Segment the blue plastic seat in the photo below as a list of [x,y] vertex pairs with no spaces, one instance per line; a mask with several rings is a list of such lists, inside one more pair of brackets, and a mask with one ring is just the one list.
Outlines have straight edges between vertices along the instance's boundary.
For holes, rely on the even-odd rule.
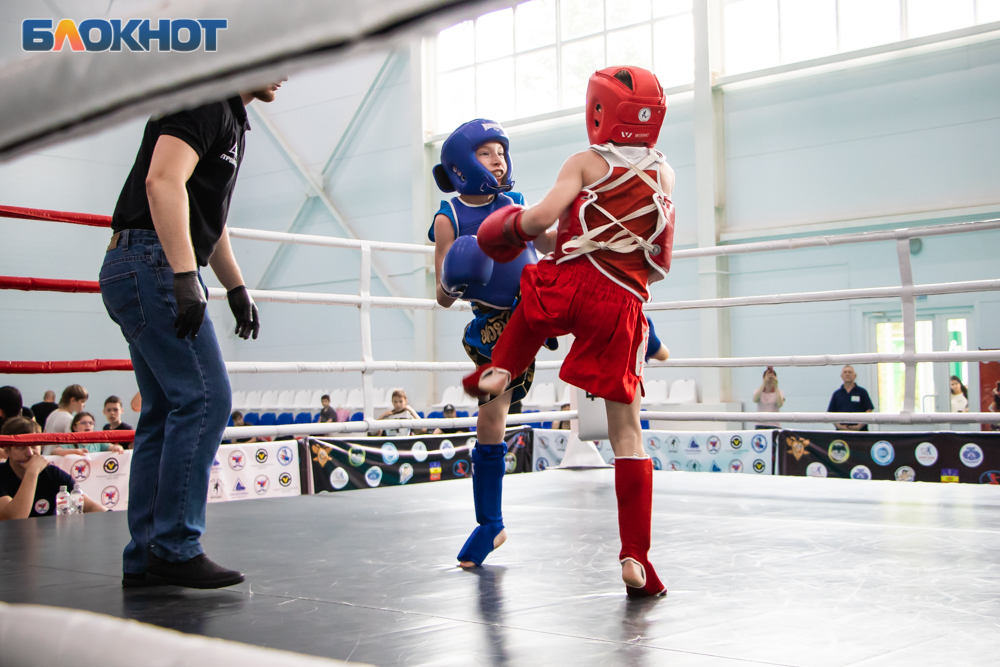
[[311,422],[316,423],[320,420],[320,415],[321,414],[317,413],[311,417]]
[[350,416],[350,421],[363,421],[364,416],[363,412],[359,411],[354,413]]
[[312,423],[312,415],[307,412],[303,412],[296,415],[294,421],[295,424],[307,424]]
[[456,411],[456,417],[461,418],[465,418],[469,417],[469,413],[470,412],[462,410],[464,411]]
[[244,420],[245,424],[250,425],[258,425],[260,420],[259,414],[255,412],[249,412],[244,415]]
[[289,412],[285,412],[278,415],[276,422],[277,425],[288,425],[294,423],[294,417],[293,413]]
[[424,415],[425,414],[421,411],[417,411],[418,416],[422,419],[425,418]]
[[432,419],[443,418],[443,412],[441,411],[432,411],[428,413],[428,417],[426,418]]
[[269,426],[276,425],[277,417],[275,413],[271,412],[267,412],[262,414],[258,425],[263,426]]

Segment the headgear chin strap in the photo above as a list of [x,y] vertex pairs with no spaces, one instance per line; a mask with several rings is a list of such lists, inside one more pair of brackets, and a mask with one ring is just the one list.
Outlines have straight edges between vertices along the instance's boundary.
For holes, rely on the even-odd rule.
[[[510,191],[513,185],[508,137],[499,123],[485,119],[476,119],[459,126],[444,142],[441,149],[441,164],[434,166],[433,173],[436,183],[443,192],[457,192],[467,195],[487,195]],[[488,142],[499,142],[503,147],[507,170],[505,182],[502,186],[493,175],[476,157],[476,152],[479,147]]]

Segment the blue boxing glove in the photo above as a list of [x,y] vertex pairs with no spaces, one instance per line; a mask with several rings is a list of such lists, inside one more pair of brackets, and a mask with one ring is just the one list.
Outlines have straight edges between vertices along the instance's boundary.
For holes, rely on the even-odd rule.
[[450,297],[461,298],[469,286],[485,286],[493,275],[494,261],[485,255],[478,245],[476,238],[472,236],[459,236],[449,249],[442,264],[442,274],[440,280],[443,289]]
[[655,329],[651,320],[647,317],[647,323],[649,328],[647,345],[645,359],[648,362],[660,349],[662,345],[655,332]]

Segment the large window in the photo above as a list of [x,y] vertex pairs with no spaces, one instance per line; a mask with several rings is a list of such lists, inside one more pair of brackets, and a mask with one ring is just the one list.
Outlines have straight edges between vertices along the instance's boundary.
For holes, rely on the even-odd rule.
[[533,0],[456,25],[439,33],[436,42],[435,132],[444,133],[472,118],[485,117],[502,121],[539,115],[583,105],[587,81],[594,70],[613,65],[636,65],[655,71],[665,89],[694,81],[692,0]]
[[731,75],[943,32],[1000,20],[1000,0],[723,0],[723,34],[724,74]]

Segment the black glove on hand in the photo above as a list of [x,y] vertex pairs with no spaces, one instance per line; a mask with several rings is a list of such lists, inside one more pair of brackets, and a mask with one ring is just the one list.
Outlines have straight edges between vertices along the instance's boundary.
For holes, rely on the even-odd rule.
[[544,346],[551,351],[555,351],[558,350],[559,344],[557,338],[552,337],[545,340]]
[[236,320],[235,334],[245,340],[249,339],[252,335],[253,339],[257,339],[260,326],[258,309],[249,294],[245,286],[242,285],[227,292],[228,301],[232,312]]
[[174,292],[178,310],[178,314],[174,324],[176,331],[177,338],[183,339],[190,333],[192,340],[196,338],[204,319],[207,305],[206,295],[198,278],[197,271],[174,273],[173,282]]

